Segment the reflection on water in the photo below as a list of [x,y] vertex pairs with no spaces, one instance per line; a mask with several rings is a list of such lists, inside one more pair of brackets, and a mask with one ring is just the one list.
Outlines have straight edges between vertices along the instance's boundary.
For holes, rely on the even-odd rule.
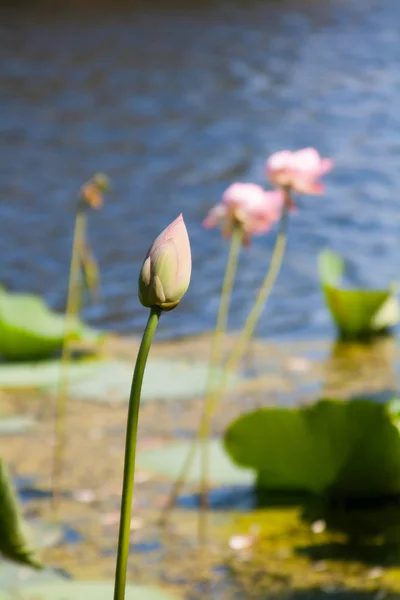
[[[263,181],[263,161],[268,154],[282,147],[317,146],[324,155],[332,156],[338,166],[328,180],[327,198],[303,198],[299,214],[292,219],[287,260],[267,313],[260,326],[260,333],[312,335],[330,332],[331,326],[318,289],[315,254],[326,245],[345,254],[350,262],[351,280],[358,285],[384,285],[398,274],[400,155],[399,113],[396,109],[400,84],[398,30],[400,4],[391,0],[271,1],[237,3],[210,2],[166,10],[145,5],[134,10],[123,3],[110,9],[58,11],[2,8],[0,22],[2,93],[0,117],[0,251],[2,258],[1,281],[11,288],[43,292],[54,307],[63,307],[72,231],[72,208],[75,191],[94,171],[103,170],[112,178],[114,188],[105,210],[91,218],[91,237],[103,271],[103,301],[86,313],[95,322],[125,330],[142,329],[144,316],[136,298],[136,275],[149,242],[180,210],[184,212],[193,244],[194,274],[190,290],[179,311],[161,322],[164,336],[197,332],[213,326],[226,249],[217,232],[202,232],[201,221],[209,207],[218,200],[225,187],[235,179]],[[232,326],[239,326],[265,271],[273,241],[270,236],[256,241],[252,250],[244,252],[233,305]]]

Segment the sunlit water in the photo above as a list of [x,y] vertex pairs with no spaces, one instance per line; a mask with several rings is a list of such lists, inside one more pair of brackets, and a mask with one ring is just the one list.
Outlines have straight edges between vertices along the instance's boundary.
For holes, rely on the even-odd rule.
[[[145,318],[136,295],[137,274],[148,244],[168,222],[183,210],[192,242],[194,267],[192,285],[181,307],[162,321],[163,336],[197,333],[213,326],[227,248],[217,232],[205,232],[200,224],[208,209],[218,201],[224,189],[235,179],[264,183],[263,166],[268,154],[281,148],[313,145],[336,161],[336,169],[327,179],[326,197],[299,199],[300,211],[291,217],[288,253],[284,269],[259,328],[260,335],[309,337],[331,333],[331,324],[319,291],[316,264],[318,251],[327,246],[342,252],[349,261],[349,282],[367,286],[382,285],[398,277],[400,246],[400,48],[399,39],[400,3],[396,0],[303,0],[274,2],[249,0],[244,3],[205,3],[194,8],[83,10],[60,12],[0,9],[1,108],[0,119],[0,282],[12,289],[43,293],[52,306],[62,309],[65,297],[76,190],[96,170],[106,171],[114,185],[103,211],[90,217],[90,237],[102,270],[102,302],[85,313],[93,323],[126,332],[140,331]],[[240,326],[263,276],[273,243],[273,235],[255,241],[252,248],[244,252],[233,303],[232,327]]]

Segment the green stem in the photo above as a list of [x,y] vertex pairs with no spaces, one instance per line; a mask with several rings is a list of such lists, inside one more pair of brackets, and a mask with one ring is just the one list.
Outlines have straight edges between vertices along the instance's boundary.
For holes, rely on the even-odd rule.
[[62,471],[65,443],[65,423],[68,392],[68,368],[71,355],[70,340],[79,311],[80,299],[80,286],[79,282],[80,272],[80,249],[84,242],[86,227],[86,212],[83,206],[79,204],[76,216],[72,249],[67,297],[65,321],[65,329],[60,366],[60,376],[56,406],[55,429],[55,444],[53,456],[52,479],[52,508],[56,519],[60,497]]
[[130,395],[126,434],[124,467],[123,484],[117,558],[115,578],[114,600],[125,600],[125,593],[130,537],[130,529],[134,483],[137,437],[140,401],[143,378],[146,364],[151,344],[162,311],[158,306],[151,309],[138,354],[134,371]]
[[[237,268],[238,259],[242,240],[242,232],[240,227],[236,226],[233,231],[231,241],[225,272],[221,293],[216,325],[215,331],[212,344],[210,360],[210,366],[206,388],[206,398],[211,394],[215,387],[221,355],[221,347],[223,335],[226,330],[233,285]],[[162,527],[167,522],[170,512],[175,504],[177,496],[186,478],[195,457],[197,442],[192,444],[182,469],[181,474],[175,482],[169,496],[167,503],[160,516],[159,523]],[[204,402],[202,421],[204,417],[205,404]],[[207,469],[206,462],[202,465]]]
[[246,348],[246,346],[253,334],[279,273],[281,268],[285,252],[287,239],[288,203],[287,198],[284,208],[280,223],[280,226],[271,260],[265,279],[257,295],[255,302],[242,331],[229,357],[224,369],[220,384],[216,392],[209,400],[206,407],[207,413],[206,417],[209,419],[215,411],[220,397],[224,391],[230,376],[237,366]]
[[[186,479],[194,459],[199,442],[207,433],[207,425],[212,417],[217,406],[219,398],[223,393],[229,378],[240,360],[247,344],[253,333],[278,275],[283,261],[287,238],[287,216],[290,198],[288,190],[285,190],[286,199],[277,237],[270,263],[265,279],[257,295],[255,302],[242,331],[228,358],[217,390],[206,398],[201,424],[198,432],[190,448],[180,473],[173,486],[167,506],[168,514],[173,507]],[[160,523],[164,524],[168,515],[165,510]],[[207,450],[203,462],[207,461]],[[201,486],[204,490],[204,481]]]
[[236,273],[242,238],[242,231],[240,226],[236,226],[233,231],[230,246],[226,267],[221,293],[216,325],[211,352],[209,374],[206,389],[206,396],[208,396],[215,387],[219,364],[221,359],[221,345],[223,336],[226,331],[233,286]]
[[233,286],[236,273],[240,249],[242,241],[242,230],[239,224],[233,230],[230,247],[221,294],[211,356],[209,375],[206,390],[206,395],[203,407],[203,413],[202,418],[203,426],[200,431],[200,439],[202,451],[201,454],[200,478],[201,482],[201,500],[199,518],[199,527],[198,534],[199,544],[204,546],[207,538],[207,507],[209,472],[209,462],[208,458],[209,452],[210,430],[211,420],[207,412],[207,400],[214,392],[216,384],[216,378],[221,357],[221,344],[223,335],[226,331]]

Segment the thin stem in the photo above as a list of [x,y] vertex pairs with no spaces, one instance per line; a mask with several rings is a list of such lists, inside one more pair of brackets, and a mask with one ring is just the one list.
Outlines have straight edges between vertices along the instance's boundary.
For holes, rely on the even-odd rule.
[[200,505],[198,539],[200,545],[204,546],[207,538],[207,514],[209,470],[209,459],[210,427],[211,423],[207,413],[207,400],[214,392],[216,384],[216,378],[221,356],[221,344],[223,335],[226,331],[233,286],[236,273],[240,249],[242,241],[242,228],[237,224],[233,231],[222,288],[216,326],[213,343],[209,373],[203,410],[202,420],[203,426],[200,431],[201,451],[200,479],[201,483]]
[[141,391],[145,368],[152,340],[162,311],[157,306],[151,309],[142,339],[135,366],[130,394],[126,434],[124,468],[120,523],[119,528],[118,551],[115,577],[114,600],[125,600],[125,593],[130,537],[130,529],[134,483],[137,437]]
[[[236,226],[233,231],[231,241],[220,298],[215,331],[212,344],[210,360],[210,365],[206,387],[206,398],[211,394],[215,387],[221,355],[221,347],[223,335],[226,330],[233,285],[235,277],[242,238],[242,232],[240,227]],[[167,503],[160,516],[159,523],[162,527],[167,522],[169,514],[175,504],[177,496],[187,476],[196,454],[197,439],[190,448],[180,475],[174,484],[169,496]],[[204,460],[202,467],[207,471],[207,465]],[[202,420],[204,419],[205,402],[204,402]]]
[[208,417],[214,413],[219,398],[223,393],[230,376],[235,369],[243,354],[247,345],[253,334],[280,271],[285,253],[287,238],[287,224],[288,202],[286,202],[284,208],[276,241],[269,268],[263,283],[257,295],[255,302],[242,331],[231,353],[225,366],[219,386],[215,394],[210,398],[206,408],[208,412]]
[[173,486],[167,505],[167,513],[165,510],[161,523],[164,524],[169,513],[175,504],[176,500],[185,481],[196,454],[197,447],[206,430],[207,424],[212,417],[217,406],[219,398],[223,393],[229,378],[240,360],[247,344],[253,333],[279,273],[285,253],[287,237],[287,215],[290,204],[289,191],[286,190],[286,199],[277,237],[270,263],[265,279],[257,295],[255,302],[242,331],[228,358],[217,390],[206,399],[202,421],[198,432],[190,448],[186,459],[180,473]]
[[52,508],[56,519],[60,500],[61,482],[65,442],[65,423],[68,394],[68,368],[71,355],[70,340],[79,310],[80,300],[80,249],[84,243],[86,224],[86,213],[84,207],[79,205],[76,216],[69,276],[65,322],[65,329],[60,366],[60,376],[56,406],[55,429],[55,444],[53,456],[52,477]]
[[230,246],[226,267],[221,293],[215,331],[212,345],[210,361],[210,366],[206,390],[207,397],[216,385],[216,378],[221,357],[221,347],[223,335],[226,331],[233,286],[236,273],[242,238],[242,231],[240,226],[236,226],[233,231]]

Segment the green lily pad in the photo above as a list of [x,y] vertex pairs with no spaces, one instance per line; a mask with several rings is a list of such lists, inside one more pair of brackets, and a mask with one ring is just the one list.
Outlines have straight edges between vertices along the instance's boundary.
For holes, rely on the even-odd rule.
[[[35,360],[47,358],[62,347],[65,331],[65,316],[50,310],[43,300],[38,296],[31,294],[10,293],[0,286],[0,354],[10,361]],[[95,331],[85,326],[80,320],[76,320],[71,336],[72,340],[94,340],[98,335]]]
[[0,436],[20,434],[30,430],[34,426],[35,420],[29,415],[18,415],[16,416],[6,417],[0,418]]
[[329,250],[324,250],[319,257],[319,273],[322,287],[326,301],[340,335],[344,338],[351,339],[367,337],[387,330],[397,324],[400,319],[400,310],[393,286],[385,290],[345,289],[340,285],[344,270],[344,262],[338,255]]
[[4,462],[0,460],[0,554],[16,562],[38,568],[41,566],[36,557],[28,541],[25,531],[26,526],[21,517],[18,505],[17,498],[12,485]]
[[[137,459],[137,464],[139,467],[168,478],[173,479],[177,478],[181,471],[183,464],[191,446],[191,442],[178,442],[154,449],[147,450],[140,453]],[[224,449],[220,440],[211,440],[209,449],[210,465],[210,480],[213,484],[220,485],[244,485],[254,483],[254,473],[243,468],[239,468],[230,461]],[[187,481],[193,483],[200,481],[201,465],[200,446],[196,452],[196,456],[188,476]]]
[[[56,571],[52,569],[45,569],[39,570],[24,566],[12,563],[6,560],[0,562],[0,596],[7,590],[19,589],[24,586],[34,585],[38,584],[49,583],[56,581],[65,581],[65,577],[60,574]],[[7,598],[12,597],[7,594],[3,595]]]
[[[60,376],[61,362],[58,360],[49,360],[36,362],[16,364],[0,364],[0,388],[7,389],[42,388],[57,388]],[[71,384],[75,381],[94,377],[101,368],[96,361],[83,360],[71,362],[68,366],[68,376]]]
[[224,441],[225,447],[235,464],[255,470],[258,476],[259,488],[275,491],[298,491],[319,494],[354,496],[394,495],[400,493],[400,424],[398,400],[382,405],[369,400],[354,400],[346,401],[322,400],[313,405],[294,409],[270,408],[261,409],[240,417],[227,428]]
[[[143,384],[141,398],[142,402],[150,400],[171,400],[188,399],[205,395],[209,367],[207,363],[167,359],[150,359],[147,364]],[[101,362],[96,373],[93,377],[74,383],[71,389],[71,395],[76,398],[92,401],[128,401],[134,365],[123,361]],[[237,377],[231,379],[231,385],[238,381]]]
[[[42,600],[86,600],[89,598],[95,600],[110,600],[113,596],[113,592],[114,586],[112,582],[82,582],[69,581],[65,582],[59,582],[39,583],[25,586],[19,590],[17,595],[10,592],[0,592],[0,600],[31,600],[35,598]],[[176,597],[155,587],[140,585],[127,585],[126,592],[126,600],[172,600]]]
[[[68,367],[69,389],[70,397],[81,400],[104,402],[116,401],[121,402],[128,402],[133,372],[134,364],[124,360],[83,360],[72,362]],[[203,396],[205,392],[209,368],[207,363],[167,359],[150,359],[147,365],[142,390],[142,401],[186,399]],[[0,365],[0,388],[8,389],[41,388],[53,391],[57,391],[60,374],[60,361],[51,360],[39,362],[19,364],[6,364]],[[240,380],[237,376],[233,376],[230,381],[231,386]]]

